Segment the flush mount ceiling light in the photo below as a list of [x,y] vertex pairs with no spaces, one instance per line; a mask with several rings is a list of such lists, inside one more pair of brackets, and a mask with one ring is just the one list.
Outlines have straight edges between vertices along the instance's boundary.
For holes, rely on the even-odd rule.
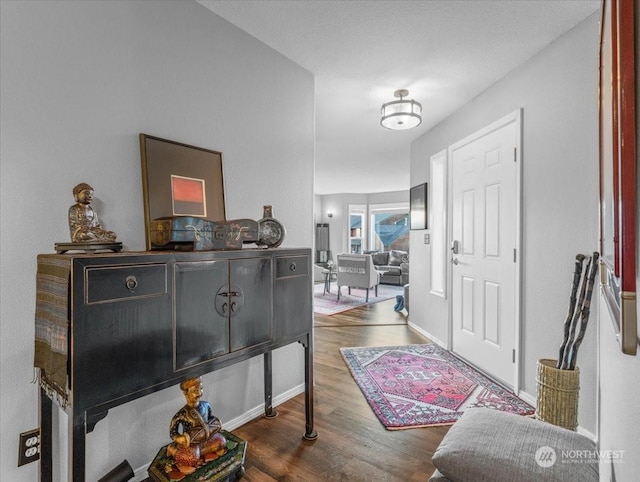
[[381,125],[386,128],[393,130],[403,130],[410,129],[419,125],[422,121],[421,116],[422,108],[421,104],[413,100],[405,100],[404,97],[408,96],[409,92],[405,89],[394,91],[394,96],[400,99],[388,102],[383,104],[381,110]]

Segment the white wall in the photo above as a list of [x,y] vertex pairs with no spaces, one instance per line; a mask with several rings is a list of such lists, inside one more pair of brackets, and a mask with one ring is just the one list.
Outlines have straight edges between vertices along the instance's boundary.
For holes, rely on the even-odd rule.
[[[562,339],[562,325],[567,311],[573,261],[577,253],[589,253],[598,249],[598,62],[599,16],[597,12],[414,142],[411,151],[411,185],[429,180],[429,157],[457,141],[519,108],[523,108],[523,272],[521,381],[525,394],[536,397],[536,363],[539,358],[555,358]],[[429,245],[423,244],[423,231],[413,231],[411,238],[411,321],[443,342],[447,342],[448,301],[429,294]],[[581,370],[579,421],[582,428],[595,434],[596,398],[596,321],[591,321],[577,360]]]
[[[600,407],[599,412],[599,426],[600,450],[605,451],[624,450],[620,463],[602,463],[600,467],[602,481],[624,482],[637,480],[640,469],[640,443],[638,443],[638,434],[640,430],[640,413],[637,408],[640,397],[640,349],[637,356],[623,355],[615,338],[612,321],[604,301],[601,298],[599,326],[599,377],[600,381],[599,392]],[[640,52],[640,15],[636,10],[635,20],[636,38],[636,52]],[[636,77],[636,112],[640,112],[640,77]],[[637,178],[638,198],[640,201],[640,149],[637,149]],[[636,293],[640,288],[640,256],[636,256]],[[636,219],[637,225],[636,240],[638,253],[640,254],[640,208]],[[640,119],[637,119],[638,139],[640,139]],[[637,297],[637,313],[640,314],[640,297]],[[638,338],[640,341],[640,324],[638,330]]]
[[[640,443],[638,443],[638,433],[640,429],[640,415],[638,411],[638,400],[640,396],[640,356],[623,355],[616,340],[612,323],[605,301],[601,298],[599,313],[599,353],[600,375],[599,398],[600,402],[599,419],[599,449],[605,453],[609,451],[624,451],[618,463],[610,463],[603,459],[600,467],[601,481],[624,482],[637,480],[640,469]],[[640,275],[637,279],[637,286],[640,286]],[[640,302],[637,307],[640,314]]]
[[[145,250],[138,133],[142,132],[223,152],[227,218],[261,218],[263,204],[273,204],[275,215],[288,229],[284,246],[312,246],[313,238],[314,76],[195,2],[27,1],[1,1],[1,8],[1,312],[1,383],[0,479],[17,482],[37,480],[37,463],[17,468],[18,433],[37,427],[37,386],[30,383],[33,377],[33,356],[36,254],[52,252],[55,242],[68,242],[67,208],[73,203],[72,187],[79,182],[89,182],[95,189],[95,205],[106,228],[116,231],[126,250]],[[185,401],[176,386],[112,410],[87,438],[87,480],[96,480],[126,458],[135,469],[147,464],[168,440],[168,420]],[[205,396],[224,423],[262,404],[262,357],[206,376]],[[274,354],[274,396],[299,387],[303,382],[302,347],[293,344]],[[55,457],[55,480],[66,480],[66,458]],[[53,423],[66,423],[66,416],[59,414]],[[55,439],[65,441],[64,427]]]

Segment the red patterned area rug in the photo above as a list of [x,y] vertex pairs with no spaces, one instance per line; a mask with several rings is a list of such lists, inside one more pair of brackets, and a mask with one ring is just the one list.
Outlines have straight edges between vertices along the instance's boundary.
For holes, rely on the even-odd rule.
[[339,302],[337,299],[337,287],[333,281],[330,290],[332,291],[324,293],[324,283],[315,283],[314,289],[313,312],[325,315],[330,315],[346,311],[357,307],[382,301],[393,298],[404,293],[404,289],[402,286],[386,285],[378,284],[378,296],[375,296],[375,289],[369,289],[369,301],[366,303],[366,290],[353,288],[349,296],[347,287],[342,287]]
[[465,409],[476,407],[485,407],[522,415],[533,415],[534,408],[457,357],[435,343],[424,345],[340,348],[341,353],[354,378],[374,412],[387,429],[392,430],[452,424],[460,418]]

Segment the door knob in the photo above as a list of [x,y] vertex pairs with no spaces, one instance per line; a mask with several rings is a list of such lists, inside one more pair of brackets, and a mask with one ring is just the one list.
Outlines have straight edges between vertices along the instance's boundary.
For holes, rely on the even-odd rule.
[[459,262],[457,258],[453,258],[449,261],[453,264],[456,265],[458,265]]

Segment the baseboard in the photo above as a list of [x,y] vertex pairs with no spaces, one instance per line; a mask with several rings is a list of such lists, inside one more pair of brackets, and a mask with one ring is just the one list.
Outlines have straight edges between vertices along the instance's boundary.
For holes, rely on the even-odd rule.
[[517,396],[526,402],[530,405],[534,407],[536,407],[537,403],[537,401],[536,397],[532,395],[527,392],[520,390],[517,394]]
[[[523,391],[519,391],[518,396],[520,398],[534,407],[536,407],[537,403],[536,397],[528,393]],[[596,436],[589,431],[579,426],[575,430],[582,435],[592,440],[597,442]]]
[[148,466],[149,465],[145,465],[145,466],[139,468],[135,470],[134,471],[134,477],[129,481],[134,482],[141,482],[146,480],[149,476],[147,472]]
[[447,349],[446,343],[445,343],[432,335],[430,333],[414,324],[413,322],[409,321],[408,320],[408,325],[409,327],[423,336],[429,339],[438,345],[445,349]]
[[[231,431],[264,414],[264,404],[260,404],[237,417],[225,423],[223,427],[226,431]],[[300,394],[305,392],[305,387],[303,383],[273,398],[273,406],[275,407]],[[145,465],[134,470],[134,476],[129,482],[140,482],[145,481],[148,477],[147,469],[149,465]]]
[[[225,423],[223,427],[226,430],[231,431],[264,414],[264,404],[260,404],[260,405]],[[277,406],[298,395],[305,392],[305,388],[303,383],[273,398],[273,407]]]
[[583,435],[591,440],[592,440],[597,443],[598,443],[598,441],[595,435],[589,431],[579,426],[577,428],[577,432],[582,435]]

